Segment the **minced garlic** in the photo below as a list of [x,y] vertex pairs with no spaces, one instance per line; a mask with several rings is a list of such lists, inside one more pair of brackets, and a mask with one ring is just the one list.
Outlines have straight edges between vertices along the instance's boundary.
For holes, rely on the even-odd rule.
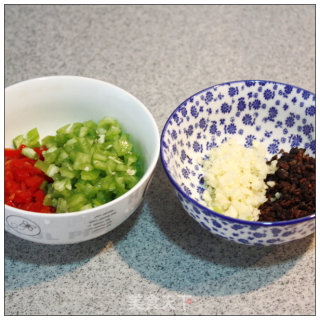
[[203,194],[203,199],[208,207],[219,213],[235,218],[254,221],[257,221],[260,213],[259,206],[267,200],[266,195],[267,184],[264,181],[267,175],[275,172],[277,160],[272,161],[269,166],[266,162],[266,150],[263,145],[255,141],[253,143],[252,148],[247,148],[237,143],[234,139],[230,139],[219,147],[212,149],[209,158],[203,162],[204,178],[204,182],[206,189]]

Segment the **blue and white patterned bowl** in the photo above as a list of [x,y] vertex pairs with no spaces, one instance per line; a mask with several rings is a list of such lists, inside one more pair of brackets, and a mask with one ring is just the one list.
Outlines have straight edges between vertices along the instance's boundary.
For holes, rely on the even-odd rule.
[[315,157],[315,94],[294,86],[270,81],[251,80],[230,82],[214,86],[203,90],[195,94],[183,102],[172,114],[166,123],[161,136],[161,159],[164,168],[184,209],[193,218],[203,227],[212,233],[235,242],[251,245],[268,245],[279,244],[299,239],[307,236],[315,231],[315,213],[303,218],[279,222],[253,222],[228,217],[207,208],[199,203],[204,189],[201,183],[203,174],[199,161],[207,156],[212,148],[221,145],[227,138],[236,137],[238,141],[248,148],[254,140],[260,141],[266,146],[269,159],[281,149],[288,151],[293,147],[301,147],[306,149],[308,154]]

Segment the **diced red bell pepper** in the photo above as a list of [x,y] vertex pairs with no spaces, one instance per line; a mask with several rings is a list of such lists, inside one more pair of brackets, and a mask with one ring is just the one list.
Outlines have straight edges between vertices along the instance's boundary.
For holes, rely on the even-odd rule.
[[44,146],[41,147],[35,148],[34,147],[34,151],[36,151],[39,156],[40,160],[44,160],[44,158],[42,154],[42,152],[47,150],[48,149]]
[[21,150],[19,149],[5,149],[5,158],[19,158],[21,154]]
[[[45,195],[44,191],[40,189],[40,187],[44,181],[53,181],[48,177],[39,169],[34,166],[35,160],[30,159],[22,154],[22,149],[26,146],[22,145],[17,149],[5,149],[5,203],[8,205],[25,210],[29,211],[49,213],[55,213],[55,208],[48,206],[44,206],[43,202]],[[39,158],[43,160],[42,152],[48,148],[42,147],[33,149],[39,154]]]
[[39,188],[43,182],[43,177],[42,177],[38,175],[32,175],[34,176],[29,176],[25,181],[25,183],[29,188],[33,190],[34,189],[39,189]]

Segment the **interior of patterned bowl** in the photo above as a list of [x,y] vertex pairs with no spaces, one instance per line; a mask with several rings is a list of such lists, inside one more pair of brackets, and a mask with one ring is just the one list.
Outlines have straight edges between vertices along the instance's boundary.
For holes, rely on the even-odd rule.
[[255,140],[263,144],[267,150],[268,160],[282,149],[287,152],[294,147],[305,148],[307,153],[315,158],[315,95],[303,89],[290,85],[268,81],[249,80],[226,83],[208,88],[195,94],[182,103],[172,114],[165,125],[161,139],[161,156],[163,165],[172,183],[182,193],[203,205],[202,194],[204,190],[201,160],[207,158],[212,148],[219,146],[228,139],[233,138],[239,143],[246,147],[250,147]]

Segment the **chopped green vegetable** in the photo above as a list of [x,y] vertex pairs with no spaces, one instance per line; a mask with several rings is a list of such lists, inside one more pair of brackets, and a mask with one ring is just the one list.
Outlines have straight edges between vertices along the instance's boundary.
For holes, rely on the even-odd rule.
[[19,135],[13,139],[13,144],[15,148],[19,148],[22,145],[24,145],[30,148],[35,148],[40,147],[39,138],[40,138],[39,135],[37,128],[34,128],[27,132],[27,133],[25,137],[23,135]]
[[[140,160],[131,143],[127,134],[123,133],[120,125],[117,120],[106,116],[97,123],[91,120],[82,123],[78,122],[66,125],[58,129],[55,136],[51,135],[42,139],[42,144],[49,148],[43,154],[44,160],[37,159],[35,166],[41,170],[48,176],[52,178],[53,182],[42,186],[46,193],[44,200],[44,205],[54,206],[57,213],[84,210],[99,206],[120,196],[129,190],[138,182],[142,175],[142,167]],[[21,135],[14,139],[14,146],[24,144],[31,147],[23,149],[27,156],[37,158],[29,149],[35,146],[40,146],[38,129],[32,129],[27,134],[25,138]]]
[[17,149],[21,146],[19,145],[26,145],[27,143],[27,142],[23,135],[20,135],[16,137],[13,140],[13,144],[16,149]]
[[21,153],[31,159],[36,159],[38,158],[38,154],[37,153],[34,149],[27,147],[26,147],[22,149]]
[[39,138],[40,140],[39,134],[37,128],[35,128],[26,133],[27,142],[27,146],[31,148],[33,148],[40,147]]

